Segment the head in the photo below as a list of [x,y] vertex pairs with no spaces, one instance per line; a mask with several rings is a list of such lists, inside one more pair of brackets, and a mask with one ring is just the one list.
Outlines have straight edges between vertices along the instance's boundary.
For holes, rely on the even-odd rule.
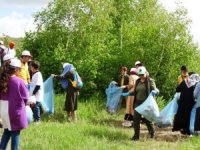
[[146,79],[147,77],[146,73],[147,71],[145,67],[142,66],[138,68],[137,71],[138,75],[140,78],[141,79]]
[[3,65],[6,65],[10,63],[11,59],[13,59],[15,57],[11,54],[6,54],[3,58]]
[[24,63],[28,63],[32,56],[31,55],[29,51],[25,50],[24,50],[21,55],[21,61]]
[[0,45],[4,45],[4,43],[1,39],[0,41]]
[[121,75],[126,75],[127,73],[127,69],[128,71],[127,67],[123,66],[121,69]]
[[135,67],[138,68],[142,66],[142,63],[140,61],[136,61],[135,63]]
[[137,69],[135,68],[131,68],[130,73],[132,75],[137,75]]
[[31,64],[31,71],[34,73],[38,71],[39,71],[40,67],[40,63],[37,61],[32,61]]
[[2,72],[0,76],[0,92],[7,92],[8,88],[8,84],[9,80],[12,75],[18,75],[20,71],[21,65],[21,61],[18,59],[14,58],[13,60],[12,58],[8,66],[9,67],[4,67]]
[[9,46],[12,50],[15,46],[15,43],[13,41],[9,43]]
[[181,75],[186,75],[187,73],[187,68],[184,64],[181,68]]

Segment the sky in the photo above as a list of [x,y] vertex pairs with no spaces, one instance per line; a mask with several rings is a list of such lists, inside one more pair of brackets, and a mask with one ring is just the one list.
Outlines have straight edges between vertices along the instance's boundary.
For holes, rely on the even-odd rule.
[[[34,30],[35,26],[34,25],[34,21],[33,14],[38,11],[47,6],[47,5],[50,0],[0,0],[1,1],[0,10],[0,36],[4,34],[7,35],[14,37],[22,37],[25,35],[25,31],[27,31]],[[192,22],[191,27],[190,25],[190,30],[193,37],[194,42],[199,44],[200,46],[200,18],[199,20],[198,14],[200,14],[200,0],[159,0],[167,10],[172,11],[177,7],[177,3],[178,3],[184,6],[188,11],[188,17],[191,18]]]

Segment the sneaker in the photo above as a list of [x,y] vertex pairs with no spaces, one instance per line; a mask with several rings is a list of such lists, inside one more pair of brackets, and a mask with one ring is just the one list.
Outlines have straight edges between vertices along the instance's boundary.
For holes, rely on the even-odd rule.
[[132,125],[133,124],[129,121],[126,121],[122,123],[122,126],[125,127],[131,127]]

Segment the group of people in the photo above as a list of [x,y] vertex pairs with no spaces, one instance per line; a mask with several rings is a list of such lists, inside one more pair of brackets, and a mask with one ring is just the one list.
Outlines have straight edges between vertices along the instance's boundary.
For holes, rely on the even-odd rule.
[[[26,106],[32,105],[33,117],[35,122],[40,122],[40,103],[43,99],[43,80],[41,72],[39,70],[40,66],[39,62],[35,61],[31,61],[30,65],[28,65],[32,56],[29,51],[25,50],[21,53],[20,60],[16,56],[16,52],[14,48],[14,42],[10,42],[8,49],[3,45],[4,43],[0,40],[1,57],[2,57],[1,61],[0,76],[0,111],[1,123],[4,130],[3,134],[1,138],[0,149],[5,150],[7,146],[9,140],[11,137],[11,150],[18,150],[20,131],[28,126],[28,122],[26,114]],[[30,73],[33,74],[30,79]],[[35,97],[32,99],[29,97]]]
[[150,77],[148,72],[145,67],[144,67],[140,61],[136,61],[135,66],[135,68],[131,68],[130,71],[130,75],[127,74],[127,67],[122,67],[121,70],[121,75],[119,78],[118,83],[123,89],[122,97],[121,98],[126,100],[126,113],[124,117],[125,122],[122,124],[125,126],[132,126],[132,121],[134,121],[133,125],[134,127],[134,136],[130,139],[135,141],[139,140],[140,134],[140,127],[141,119],[147,126],[149,133],[150,138],[154,138],[155,129],[154,131],[153,123],[149,121],[140,114],[133,108],[135,108],[143,103],[147,98],[150,93],[151,93],[155,96],[159,93],[158,89],[156,87],[154,80]]

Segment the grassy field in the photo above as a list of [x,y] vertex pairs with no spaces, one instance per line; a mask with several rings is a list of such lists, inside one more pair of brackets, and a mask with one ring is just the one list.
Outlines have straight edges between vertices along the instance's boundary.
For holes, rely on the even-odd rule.
[[121,124],[123,120],[124,111],[123,107],[118,115],[109,115],[105,110],[105,99],[104,101],[98,98],[99,96],[95,96],[88,100],[79,100],[78,123],[71,123],[67,122],[67,117],[63,110],[64,95],[56,96],[55,103],[55,113],[49,116],[45,115],[42,116],[43,121],[39,124],[30,124],[29,128],[24,130],[21,132],[20,147],[21,150],[81,150],[122,150],[133,150],[131,149],[140,150],[183,150],[200,150],[200,141],[199,137],[186,137],[182,136],[178,133],[172,133],[170,128],[168,129],[156,129],[156,137],[152,140],[148,138],[147,133],[146,127],[142,125],[141,128],[141,139],[137,142],[133,142],[129,140],[133,133],[133,128],[123,128]]

